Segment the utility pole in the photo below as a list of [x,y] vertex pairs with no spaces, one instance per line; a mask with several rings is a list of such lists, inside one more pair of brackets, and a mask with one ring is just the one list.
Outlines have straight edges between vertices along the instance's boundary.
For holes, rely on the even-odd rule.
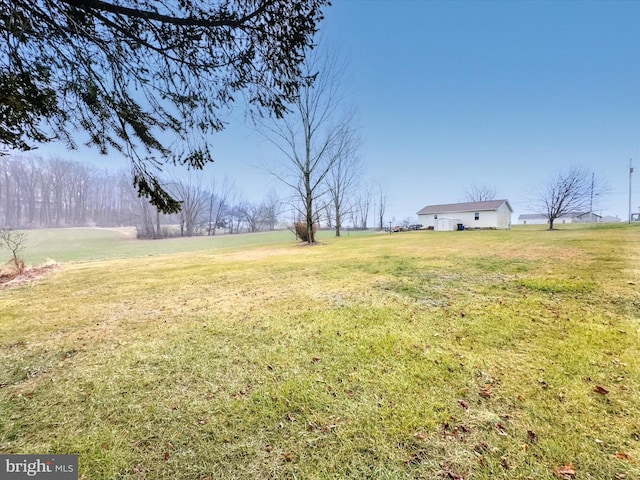
[[630,159],[629,166],[629,207],[628,205],[629,213],[628,222],[630,225],[632,215],[631,211],[632,197],[632,176],[633,170],[632,163],[632,159]]

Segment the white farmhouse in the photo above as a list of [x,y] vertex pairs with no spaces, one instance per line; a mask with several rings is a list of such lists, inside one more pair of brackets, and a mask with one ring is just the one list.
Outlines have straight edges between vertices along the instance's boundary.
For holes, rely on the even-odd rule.
[[457,230],[462,226],[466,229],[509,229],[511,225],[512,208],[507,200],[493,200],[489,201],[436,205],[429,205],[417,212],[419,222],[426,228],[432,228],[436,230]]

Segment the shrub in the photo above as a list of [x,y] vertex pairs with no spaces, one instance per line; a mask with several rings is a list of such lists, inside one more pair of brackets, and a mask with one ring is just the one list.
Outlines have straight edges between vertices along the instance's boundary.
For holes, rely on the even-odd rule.
[[[306,222],[296,222],[294,225],[296,237],[301,240],[305,242],[309,242],[307,226]],[[317,228],[316,224],[313,224],[313,234],[317,233]]]

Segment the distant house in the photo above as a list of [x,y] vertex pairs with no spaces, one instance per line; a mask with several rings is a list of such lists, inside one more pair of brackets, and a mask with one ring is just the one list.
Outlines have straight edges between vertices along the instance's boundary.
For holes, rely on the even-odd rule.
[[602,216],[596,214],[592,212],[585,212],[583,213],[577,213],[574,218],[576,223],[598,223],[602,222]]
[[[555,219],[554,224],[583,223],[599,223],[603,221],[603,217],[592,212],[572,212],[561,216]],[[549,223],[547,215],[542,214],[522,214],[518,216],[518,223],[523,225],[528,224],[528,225],[537,224],[547,224]]]
[[518,224],[529,225],[548,224],[548,217],[542,214],[522,214],[518,216]]
[[492,200],[490,201],[461,203],[453,204],[429,205],[417,212],[419,221],[426,228],[432,228],[436,230],[454,230],[461,229],[463,225],[465,229],[509,229],[511,225],[512,208],[507,200]]

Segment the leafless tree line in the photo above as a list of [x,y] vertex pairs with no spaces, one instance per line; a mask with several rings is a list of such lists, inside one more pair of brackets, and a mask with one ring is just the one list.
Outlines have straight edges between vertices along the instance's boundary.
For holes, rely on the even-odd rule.
[[112,227],[117,226],[136,226],[140,238],[157,238],[175,235],[187,236],[272,230],[276,228],[283,204],[274,192],[269,192],[263,201],[256,203],[244,200],[240,192],[230,180],[211,181],[205,186],[202,176],[167,180],[162,183],[181,203],[180,213],[168,215],[162,214],[144,198],[139,197],[131,182],[131,173],[125,170],[99,169],[78,161],[56,158],[1,156],[0,161],[0,228],[32,228],[86,226]]
[[2,156],[0,160],[0,226],[16,228],[30,228],[93,225],[108,226],[128,224],[135,207],[137,195],[131,186],[131,178],[124,173],[92,168],[83,163],[57,158],[45,159],[38,157]]
[[[280,224],[295,221],[290,212],[298,212],[292,202],[270,190],[260,202],[252,202],[244,199],[241,190],[229,179],[207,180],[201,175],[178,179],[166,179],[162,185],[182,204],[178,214],[162,214],[145,198],[139,196],[131,183],[131,173],[126,170],[101,169],[82,162],[60,158],[45,158],[34,156],[0,156],[0,228],[28,228],[94,226],[102,227],[135,226],[140,238],[159,238],[171,236],[213,235],[223,233],[253,232],[276,229]],[[381,219],[384,214],[384,190],[380,185],[359,187],[353,182],[343,186],[345,191],[339,212],[355,228],[366,228],[372,211],[377,215],[382,207]],[[317,209],[315,221],[318,225],[335,228],[336,209],[332,197],[328,195],[323,198],[322,208]]]

